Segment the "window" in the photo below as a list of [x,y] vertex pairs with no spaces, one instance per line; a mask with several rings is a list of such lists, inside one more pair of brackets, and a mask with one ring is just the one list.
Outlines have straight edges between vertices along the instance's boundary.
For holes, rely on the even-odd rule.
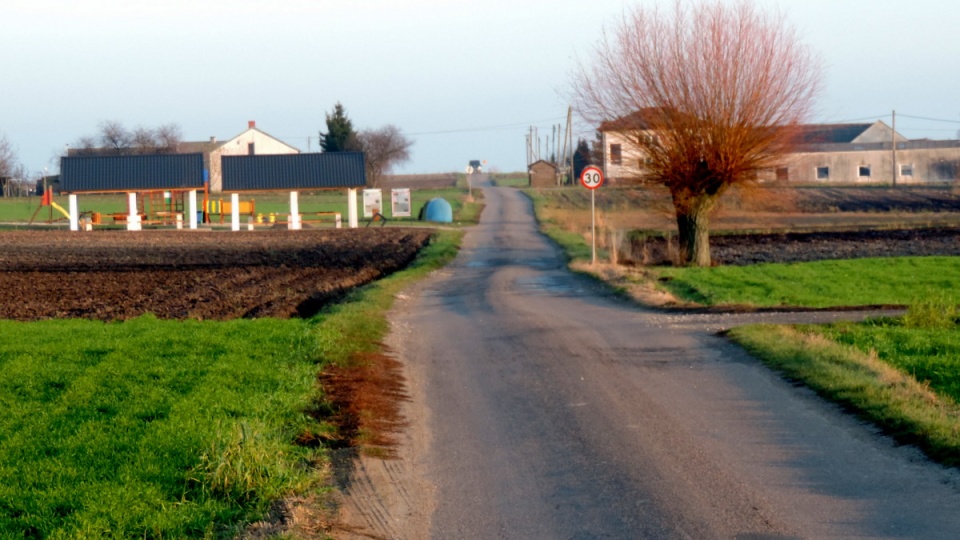
[[610,144],[610,154],[611,164],[616,165],[622,165],[622,152],[620,144]]
[[904,178],[912,178],[914,175],[914,164],[900,164],[900,176]]
[[862,166],[862,165],[858,167],[858,177],[861,179],[869,179],[871,176],[871,166]]
[[942,161],[931,164],[931,173],[934,181],[951,181],[960,178],[960,164],[956,161]]
[[789,169],[786,167],[780,167],[776,169],[775,175],[776,181],[789,181]]
[[249,144],[248,142],[248,155],[255,155],[255,144],[254,142],[250,142]]
[[816,172],[816,178],[819,180],[828,180],[830,175],[830,168],[827,166],[823,166],[821,167],[817,167]]

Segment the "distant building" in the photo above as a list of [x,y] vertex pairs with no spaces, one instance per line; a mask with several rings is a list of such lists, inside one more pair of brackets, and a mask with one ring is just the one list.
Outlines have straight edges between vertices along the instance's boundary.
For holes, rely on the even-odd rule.
[[299,150],[258,129],[254,121],[249,121],[247,130],[224,142],[218,142],[214,136],[208,141],[179,143],[178,153],[191,153],[198,152],[204,154],[204,164],[209,176],[209,192],[216,193],[222,191],[222,172],[221,157],[227,155],[258,155],[297,154]]
[[[812,125],[802,126],[802,144],[794,154],[788,156],[783,165],[772,172],[769,179],[808,183],[839,183],[843,184],[864,183],[928,184],[955,182],[960,171],[960,140],[908,140],[881,121],[870,124]],[[897,148],[894,154],[894,139]]]
[[554,187],[558,187],[558,166],[543,160],[540,160],[528,166],[528,174],[530,186],[539,188]]
[[[762,175],[760,180],[842,184],[871,183],[924,184],[953,182],[960,179],[960,140],[908,140],[881,121],[872,123],[856,124],[817,124],[800,126],[800,143],[795,152],[784,159],[783,165]],[[638,148],[638,139],[645,137],[657,137],[655,131],[649,129],[653,109],[645,109],[624,117],[603,123],[599,126],[603,148],[603,165],[607,181],[613,184],[636,183],[641,178],[646,158]]]

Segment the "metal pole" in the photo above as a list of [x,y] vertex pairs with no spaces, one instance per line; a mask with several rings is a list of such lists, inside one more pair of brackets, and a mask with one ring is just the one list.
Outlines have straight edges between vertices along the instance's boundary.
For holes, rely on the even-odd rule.
[[596,253],[596,233],[595,210],[595,189],[591,189],[591,210],[592,232],[591,236],[592,242],[592,265],[595,265],[597,260]]
[[896,129],[896,114],[895,109],[892,114],[892,149],[893,171],[893,178],[892,185],[895,187],[897,184],[897,178],[898,174],[897,167],[897,152]]

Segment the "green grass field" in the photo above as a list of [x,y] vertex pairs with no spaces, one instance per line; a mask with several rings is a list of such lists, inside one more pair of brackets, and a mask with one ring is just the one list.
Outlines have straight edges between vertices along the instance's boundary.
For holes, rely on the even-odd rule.
[[837,260],[790,264],[769,264],[704,268],[658,268],[649,270],[665,288],[680,298],[705,305],[796,306],[819,308],[834,306],[907,305],[941,297],[960,304],[960,289],[954,285],[960,282],[960,257],[902,257],[895,258]]
[[76,538],[197,537],[227,529],[231,523],[262,516],[271,500],[312,483],[307,464],[316,458],[312,451],[291,445],[298,432],[310,428],[306,413],[312,395],[318,359],[310,323],[300,320],[241,320],[229,322],[163,321],[147,317],[113,325],[76,319],[27,323],[0,321],[0,441],[0,536]]
[[866,354],[875,353],[879,359],[897,368],[922,383],[928,383],[932,390],[960,404],[960,330],[954,322],[948,325],[926,326],[911,325],[908,318],[878,319],[859,324],[849,323],[839,323],[808,329],[838,343],[851,346]]
[[322,476],[313,465],[324,458],[323,450],[295,446],[294,441],[303,434],[336,436],[335,427],[314,421],[309,413],[324,406],[315,377],[325,364],[350,362],[354,355],[377,348],[387,330],[385,315],[398,291],[455,256],[461,233],[440,232],[409,268],[351,293],[343,303],[332,306],[310,320],[163,321],[147,316],[126,322],[106,323],[81,320],[56,320],[26,323],[0,320],[0,476],[0,538],[233,538],[249,521],[262,518],[272,502],[287,495],[321,489]]
[[[411,189],[412,217],[393,218],[390,209],[390,190],[383,190],[384,214],[392,223],[408,225],[416,223],[421,209],[430,199],[439,197],[449,201],[453,210],[455,224],[476,224],[482,209],[482,200],[480,190],[474,190],[475,202],[466,202],[468,191],[465,186],[445,189]],[[329,218],[316,216],[316,212],[340,212],[343,222],[347,220],[348,201],[344,192],[336,191],[300,193],[299,206],[305,221],[315,220],[319,223],[333,224]],[[0,198],[0,223],[21,223],[29,221],[40,206],[40,197],[23,198]],[[106,214],[127,212],[127,200],[124,194],[99,194],[78,197],[78,211],[83,212],[98,212]],[[289,212],[289,193],[259,193],[240,196],[241,201],[253,200],[256,212],[268,217],[271,212],[284,218]],[[68,225],[62,214],[47,207],[36,213],[35,223],[46,222],[51,216],[64,227]],[[64,209],[68,208],[68,196],[55,196],[54,201]],[[215,194],[210,197],[211,201],[230,202],[230,195]],[[363,208],[361,198],[358,194],[358,210],[362,222]],[[220,220],[220,215],[214,215],[210,218],[217,224]],[[230,216],[226,215],[224,221],[229,222]]]

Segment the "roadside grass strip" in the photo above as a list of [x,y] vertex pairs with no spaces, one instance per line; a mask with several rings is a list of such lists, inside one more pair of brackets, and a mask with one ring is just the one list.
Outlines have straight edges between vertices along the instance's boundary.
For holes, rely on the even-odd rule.
[[763,325],[735,328],[728,335],[752,354],[790,380],[801,382],[825,398],[836,402],[861,418],[874,423],[900,443],[916,445],[933,459],[947,466],[960,466],[960,372],[960,333],[957,328],[908,328],[901,319],[880,319],[861,323],[839,323],[823,326],[803,325],[794,327]]
[[454,258],[463,233],[440,232],[408,268],[349,294],[347,299],[308,320],[167,321],[148,316],[112,323],[73,319],[27,322],[0,321],[0,497],[0,538],[215,538],[236,536],[249,522],[264,518],[272,503],[284,497],[324,489],[315,465],[325,459],[323,448],[294,442],[335,439],[336,427],[314,417],[325,405],[317,380],[318,372],[331,363],[346,363],[361,353],[377,350],[387,331],[386,312],[401,289]]
[[349,363],[354,356],[379,351],[389,329],[386,314],[393,304],[398,294],[407,286],[449,263],[457,254],[464,233],[457,231],[439,231],[409,266],[382,279],[351,291],[343,301],[328,306],[315,317],[320,323],[315,332],[320,357],[326,362],[342,365]]
[[960,287],[955,286],[960,280],[960,257],[900,257],[894,258],[853,259],[784,264],[761,264],[749,266],[724,266],[709,268],[650,268],[662,287],[682,299],[709,306],[742,305],[761,307],[794,306],[816,308],[839,306],[904,306],[939,297],[955,304],[960,303]]

